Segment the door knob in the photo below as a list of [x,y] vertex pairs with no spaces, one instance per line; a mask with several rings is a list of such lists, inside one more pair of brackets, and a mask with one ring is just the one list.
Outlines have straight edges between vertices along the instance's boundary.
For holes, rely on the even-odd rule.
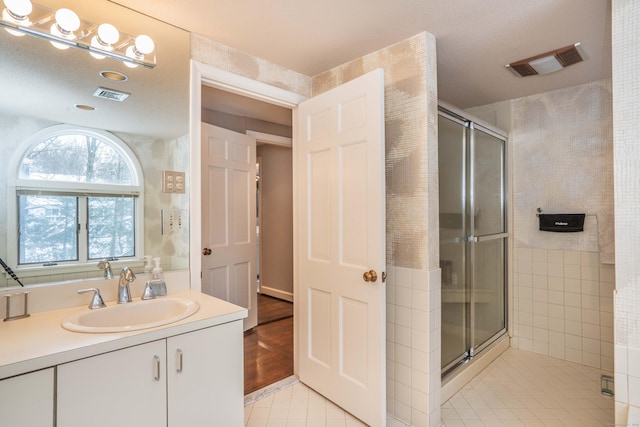
[[212,252],[212,250],[208,248],[206,248],[206,247],[202,249],[202,254],[206,256],[210,255]]
[[363,278],[365,282],[376,282],[378,277],[377,278],[377,274],[375,270],[371,270],[367,272],[366,271],[363,275]]

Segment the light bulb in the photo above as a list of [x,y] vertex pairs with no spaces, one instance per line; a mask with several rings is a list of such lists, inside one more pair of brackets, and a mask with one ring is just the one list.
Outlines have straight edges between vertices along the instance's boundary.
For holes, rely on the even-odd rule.
[[[106,23],[108,24],[102,24],[98,27],[97,36],[92,37],[91,42],[91,46],[94,48],[105,51],[113,51],[113,44],[119,40],[119,33],[117,29],[113,25]],[[97,59],[104,59],[105,56],[90,50],[90,55]]]
[[77,14],[71,10],[66,8],[62,8],[56,11],[55,16],[56,23],[61,33],[67,35],[77,30],[80,26],[80,20]]
[[[52,24],[50,31],[52,35],[69,40],[75,39],[75,35],[73,32],[77,30],[80,26],[80,19],[71,9],[62,8],[55,12],[55,23]],[[55,47],[62,50],[69,49],[68,45],[62,43],[51,41],[51,44]]]
[[[140,59],[138,54],[137,56],[136,51],[136,50],[134,46],[128,46],[126,50],[126,56],[133,59]],[[124,65],[130,68],[136,68],[138,65],[134,63],[124,61]]]
[[19,20],[26,18],[32,11],[34,9],[30,0],[4,0],[4,4],[10,15]]
[[155,45],[153,41],[149,36],[145,35],[139,35],[135,40],[135,47],[138,52],[143,55],[150,54],[155,49]]
[[120,36],[118,31],[116,27],[108,23],[103,23],[98,28],[98,36],[101,42],[108,45],[112,45],[118,42]]
[[[28,17],[28,16],[32,11],[33,7],[30,0],[4,0],[5,8],[2,12],[2,19],[8,22],[11,22],[19,26],[28,27],[32,24]],[[8,28],[4,29],[11,34],[18,37],[26,35],[25,33]]]

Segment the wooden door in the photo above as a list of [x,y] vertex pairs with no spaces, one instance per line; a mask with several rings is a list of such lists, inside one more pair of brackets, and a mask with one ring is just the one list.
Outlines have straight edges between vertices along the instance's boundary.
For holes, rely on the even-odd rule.
[[[386,423],[385,288],[383,281],[385,266],[384,106],[383,71],[379,69],[300,104],[297,113],[298,124],[297,139],[294,145],[298,185],[297,217],[297,259],[299,271],[299,343],[298,347],[299,375],[302,381],[371,426],[382,426]],[[365,273],[369,274],[368,282],[364,280]]]
[[257,325],[256,227],[256,142],[254,137],[202,123],[202,241],[203,245],[202,268],[202,292],[244,307],[248,309],[248,317],[244,319],[244,331]]

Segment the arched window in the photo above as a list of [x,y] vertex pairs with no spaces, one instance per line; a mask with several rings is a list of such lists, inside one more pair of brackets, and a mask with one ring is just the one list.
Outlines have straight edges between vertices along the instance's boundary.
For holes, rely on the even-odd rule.
[[98,260],[137,257],[142,253],[142,171],[136,157],[123,141],[107,132],[65,125],[51,127],[37,133],[24,143],[14,156],[10,170],[10,190],[15,189],[15,205],[8,213],[9,223],[14,219],[16,234],[9,236],[9,248],[14,248],[16,266],[46,266],[66,264],[84,264]]

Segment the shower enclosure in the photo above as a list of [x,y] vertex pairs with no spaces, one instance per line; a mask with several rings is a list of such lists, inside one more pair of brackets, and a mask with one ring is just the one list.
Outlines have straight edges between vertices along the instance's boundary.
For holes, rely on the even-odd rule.
[[440,106],[439,111],[439,191],[440,213],[440,265],[442,273],[442,374],[446,374],[478,353],[507,331],[506,293],[507,220],[506,215],[506,135],[500,131],[477,123],[450,109]]

